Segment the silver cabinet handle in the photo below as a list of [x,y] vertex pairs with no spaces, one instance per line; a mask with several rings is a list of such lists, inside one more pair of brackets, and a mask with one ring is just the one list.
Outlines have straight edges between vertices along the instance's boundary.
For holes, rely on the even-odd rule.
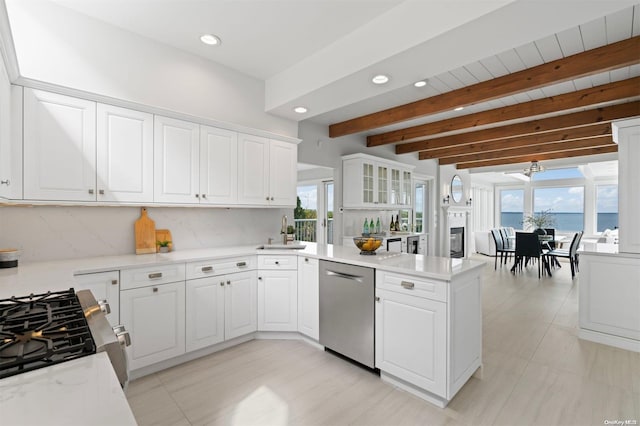
[[267,195],[266,200],[269,201],[269,197]]
[[206,194],[202,194],[201,197],[201,198],[206,199],[206,197],[207,199]]
[[243,261],[241,262],[239,262],[235,265],[238,267],[243,267],[247,266],[247,263]]
[[280,264],[279,261],[275,261],[275,265],[279,265]]
[[274,201],[274,197],[270,197],[270,200],[273,201]]
[[406,289],[413,289],[415,286],[414,282],[402,281],[401,284],[402,287]]
[[361,276],[354,275],[338,272],[327,270],[325,275],[332,276],[333,276],[346,279],[358,281],[359,282],[363,282],[363,277]]
[[375,301],[378,302],[380,302],[381,298],[380,300],[380,297],[375,297]]
[[105,191],[103,189],[99,189],[99,191],[98,191],[100,195],[104,195]]
[[118,284],[118,280],[115,280],[115,279],[111,281],[112,286],[113,285],[117,285]]
[[231,285],[231,281],[229,280],[228,279],[226,283],[228,284],[226,285]]
[[258,277],[258,279],[260,282],[263,278],[262,277]]
[[195,195],[196,198],[200,198],[200,195],[199,194],[195,194]]
[[204,272],[209,272],[213,271],[213,267],[211,266],[205,266],[201,268],[201,271]]
[[94,194],[94,189],[89,189],[88,192],[90,194]]
[[0,180],[0,184],[9,186],[10,184],[10,180],[8,179],[4,179],[6,180]]
[[158,288],[157,287],[153,287],[152,291],[155,293],[159,292],[158,291]]
[[128,331],[117,332],[116,335],[117,339],[121,346],[122,346],[126,347],[131,345],[130,335]]
[[220,286],[224,286],[225,285],[224,281],[221,281],[220,284]]
[[148,274],[148,278],[151,279],[163,278],[162,277],[162,273],[160,272],[156,272],[158,273],[152,273]]

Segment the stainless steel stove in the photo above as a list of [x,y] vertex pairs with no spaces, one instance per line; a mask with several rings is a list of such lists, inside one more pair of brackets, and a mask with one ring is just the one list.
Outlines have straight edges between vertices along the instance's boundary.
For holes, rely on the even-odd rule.
[[107,302],[97,302],[89,290],[76,292],[72,289],[63,291],[9,298],[0,300],[0,379],[22,373],[101,352],[106,350],[122,387],[126,385],[128,377],[126,358],[124,347],[130,344],[128,332],[121,326],[112,328],[104,315],[110,310]]

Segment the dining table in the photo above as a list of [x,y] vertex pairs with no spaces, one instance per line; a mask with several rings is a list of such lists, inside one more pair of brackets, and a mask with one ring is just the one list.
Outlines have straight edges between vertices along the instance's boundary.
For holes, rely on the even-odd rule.
[[[552,251],[551,242],[555,243],[553,247],[561,247],[564,242],[566,242],[567,238],[566,236],[554,236],[543,234],[539,234],[538,237],[543,250]],[[551,268],[551,264],[548,262],[544,262],[544,267],[546,271],[551,278],[552,275]],[[507,236],[509,243],[510,247],[515,247],[515,240],[516,238],[514,234],[513,236]],[[514,272],[517,265],[517,260],[514,255],[514,264],[511,269],[511,272]],[[554,266],[561,267],[558,261],[554,257]]]

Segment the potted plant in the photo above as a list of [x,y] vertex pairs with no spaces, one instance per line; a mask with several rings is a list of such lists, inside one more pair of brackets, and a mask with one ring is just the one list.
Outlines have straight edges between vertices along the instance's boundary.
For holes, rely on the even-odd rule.
[[549,228],[555,224],[555,219],[551,212],[551,208],[540,212],[525,216],[522,223],[528,227],[533,228],[536,233],[542,234],[546,234],[545,228]]
[[171,241],[167,240],[159,240],[156,242],[158,247],[158,251],[162,253],[166,253],[170,251],[170,247]]
[[290,224],[287,228],[287,241],[294,241],[295,229],[295,227],[291,225]]

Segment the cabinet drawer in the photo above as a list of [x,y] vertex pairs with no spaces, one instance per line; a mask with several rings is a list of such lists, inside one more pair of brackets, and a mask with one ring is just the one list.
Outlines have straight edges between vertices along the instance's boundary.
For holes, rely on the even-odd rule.
[[387,290],[409,295],[445,302],[447,301],[447,283],[443,281],[430,280],[413,276],[390,273],[383,271],[378,271],[376,278],[376,288]]
[[276,269],[297,270],[297,256],[293,255],[258,255],[258,269]]
[[247,256],[245,257],[238,257],[222,259],[213,259],[190,262],[186,264],[186,279],[193,279],[232,273],[240,272],[248,270],[254,270],[256,262],[255,256]]
[[140,268],[121,270],[121,290],[139,288],[154,285],[183,281],[185,280],[185,263],[178,263],[180,264],[159,265]]

